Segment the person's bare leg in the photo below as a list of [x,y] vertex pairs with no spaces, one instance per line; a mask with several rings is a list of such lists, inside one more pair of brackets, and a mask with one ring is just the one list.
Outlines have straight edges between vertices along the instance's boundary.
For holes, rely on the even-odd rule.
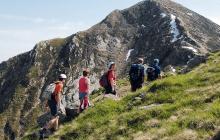
[[59,116],[57,116],[54,123],[54,130],[58,130],[59,126]]
[[83,100],[80,100],[80,105],[78,111],[79,114],[81,111],[81,107],[83,103]]
[[57,117],[55,117],[53,116],[51,120],[48,122],[44,128],[48,130],[49,129],[53,128],[54,126],[55,120],[56,122]]
[[84,108],[85,110],[88,106],[88,96],[85,96],[84,99]]

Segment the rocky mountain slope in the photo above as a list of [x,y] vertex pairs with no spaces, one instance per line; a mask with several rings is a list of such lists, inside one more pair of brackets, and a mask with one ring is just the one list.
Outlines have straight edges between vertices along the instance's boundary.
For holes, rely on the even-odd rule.
[[66,94],[63,102],[67,108],[76,108],[78,103],[77,86],[77,79],[80,77],[82,68],[89,67],[91,71],[91,82],[94,89],[98,88],[98,79],[102,72],[105,72],[108,61],[115,61],[117,65],[117,70],[119,77],[123,77],[128,66],[138,57],[145,57],[145,63],[149,63],[155,58],[159,58],[163,67],[170,65],[180,68],[187,66],[191,68],[203,61],[206,54],[212,51],[220,49],[220,27],[216,24],[196,13],[178,4],[168,0],[146,0],[124,10],[116,10],[107,16],[104,20],[85,31],[80,32],[63,39],[56,39],[40,42],[31,51],[14,57],[0,64],[0,136],[6,139],[14,139],[23,135],[28,127],[35,126],[37,118],[43,113],[40,107],[40,97],[45,86],[55,80],[60,73],[66,73],[68,77],[64,93]]
[[[116,101],[108,98],[97,100],[94,98],[95,94],[91,96],[91,100],[95,103],[95,106],[90,108],[82,113],[72,121],[64,123],[59,130],[49,137],[49,140],[107,140],[105,139],[114,140],[195,140],[220,140],[220,123],[219,119],[220,115],[220,90],[219,86],[220,82],[220,52],[210,55],[207,61],[203,64],[197,67],[192,71],[188,73],[164,78],[164,79],[155,81],[145,86],[140,90],[135,93],[130,93],[129,90],[130,85],[128,79],[123,79],[118,81],[120,95],[124,97]],[[23,139],[26,140],[33,139],[37,139],[37,135],[33,134],[34,130],[32,133],[28,133]],[[99,95],[99,92],[95,93]]]

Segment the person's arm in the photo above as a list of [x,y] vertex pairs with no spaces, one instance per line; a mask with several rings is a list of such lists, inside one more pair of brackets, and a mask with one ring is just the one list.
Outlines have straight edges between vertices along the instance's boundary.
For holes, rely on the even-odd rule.
[[114,89],[114,82],[113,78],[110,78],[110,84],[112,88],[113,91]]
[[87,89],[87,94],[89,94],[90,88],[90,81],[87,77],[87,80],[85,82]]
[[114,87],[115,83],[114,82],[114,78],[113,71],[110,71],[108,76],[110,84],[110,87],[111,85],[113,92],[115,90]]
[[144,83],[144,75],[145,77],[144,72],[145,70],[143,66],[141,73],[141,77],[142,79],[141,78],[142,81],[140,82]]

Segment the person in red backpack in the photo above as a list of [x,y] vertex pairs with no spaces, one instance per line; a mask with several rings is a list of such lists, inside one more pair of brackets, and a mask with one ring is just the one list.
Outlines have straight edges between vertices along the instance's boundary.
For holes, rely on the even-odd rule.
[[105,94],[111,94],[116,95],[116,89],[115,91],[116,85],[116,75],[115,71],[116,69],[115,62],[110,62],[109,65],[109,69],[107,73],[109,74],[107,74],[108,80],[108,85],[109,86],[105,87]]
[[45,133],[49,130],[51,129],[56,130],[58,129],[59,123],[59,117],[58,112],[61,101],[61,99],[63,87],[65,80],[68,77],[64,74],[62,74],[59,76],[59,80],[56,82],[54,83],[56,84],[55,89],[51,96],[51,99],[47,102],[49,109],[50,107],[50,112],[52,117],[48,124],[46,124],[40,132],[40,137],[43,138],[44,138]]
[[[80,112],[88,107],[89,100],[88,98],[90,87],[90,81],[88,77],[89,73],[89,70],[85,69],[83,71],[83,76],[80,78],[79,83],[79,96],[80,104],[78,112]],[[83,104],[83,108],[82,110],[82,106]]]

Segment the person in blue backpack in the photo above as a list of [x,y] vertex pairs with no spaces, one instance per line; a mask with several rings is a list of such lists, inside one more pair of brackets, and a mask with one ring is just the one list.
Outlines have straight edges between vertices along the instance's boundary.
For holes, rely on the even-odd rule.
[[155,80],[159,78],[161,78],[161,69],[159,65],[159,59],[154,59],[154,62],[153,67],[155,70]]
[[147,68],[147,80],[149,81],[153,81],[157,79],[161,78],[161,69],[159,65],[159,59],[154,59],[153,62],[152,66],[151,64],[150,67]]
[[131,91],[134,92],[138,89],[142,88],[142,86],[144,82],[144,69],[143,62],[144,62],[143,58],[138,58],[137,62],[136,64],[132,64],[129,72],[129,78],[131,86]]

